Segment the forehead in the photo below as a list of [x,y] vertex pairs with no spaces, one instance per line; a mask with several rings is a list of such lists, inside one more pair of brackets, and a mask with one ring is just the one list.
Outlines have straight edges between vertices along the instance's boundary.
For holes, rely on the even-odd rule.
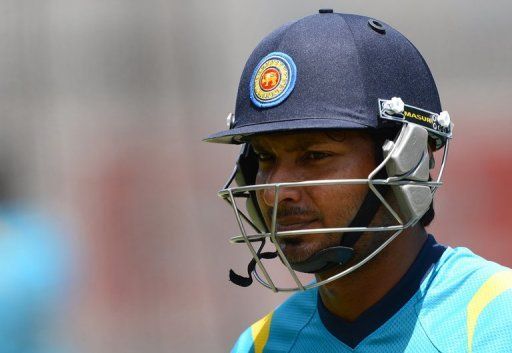
[[299,132],[289,132],[265,134],[254,136],[249,141],[254,148],[259,149],[277,149],[281,148],[289,150],[302,150],[314,145],[333,144],[342,144],[349,145],[358,143],[369,138],[369,134],[363,131],[339,130],[335,130],[331,131],[321,131]]

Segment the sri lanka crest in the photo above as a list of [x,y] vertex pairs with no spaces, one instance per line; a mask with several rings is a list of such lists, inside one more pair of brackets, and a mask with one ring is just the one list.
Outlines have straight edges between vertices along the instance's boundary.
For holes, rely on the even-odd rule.
[[294,88],[297,71],[295,64],[289,55],[279,52],[273,52],[264,57],[255,68],[250,83],[250,96],[251,100],[257,107],[266,108],[278,105],[286,99]]

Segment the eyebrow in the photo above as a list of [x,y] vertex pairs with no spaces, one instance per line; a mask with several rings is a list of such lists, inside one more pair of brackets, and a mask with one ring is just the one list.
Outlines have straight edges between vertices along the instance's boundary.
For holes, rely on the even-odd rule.
[[[321,139],[318,135],[312,136],[306,134],[293,145],[292,150],[306,150],[310,147],[319,144],[324,144],[328,143],[335,142],[339,143],[344,141],[347,135],[342,131],[334,131],[332,132],[324,132],[327,139]],[[257,141],[252,141],[251,144],[255,150],[268,150],[265,146]]]

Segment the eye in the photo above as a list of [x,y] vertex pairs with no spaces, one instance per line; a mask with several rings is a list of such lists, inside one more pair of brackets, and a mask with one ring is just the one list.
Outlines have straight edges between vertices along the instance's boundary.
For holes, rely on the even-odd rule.
[[309,160],[322,160],[327,158],[331,156],[331,154],[326,152],[316,151],[309,151],[305,154],[304,159]]
[[256,153],[258,161],[263,162],[267,161],[271,161],[273,158],[273,156],[269,153],[262,152],[258,152]]

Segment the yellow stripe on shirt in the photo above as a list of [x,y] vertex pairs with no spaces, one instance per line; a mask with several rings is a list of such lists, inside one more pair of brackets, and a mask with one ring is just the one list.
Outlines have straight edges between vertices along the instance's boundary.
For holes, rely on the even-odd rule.
[[273,311],[260,320],[252,325],[251,328],[252,336],[254,344],[254,353],[263,353],[263,350],[268,340],[270,331],[270,325],[273,313]]
[[491,276],[477,291],[467,306],[467,321],[468,343],[468,352],[471,353],[472,349],[474,332],[477,324],[478,317],[488,304],[505,291],[512,288],[512,271],[506,270],[508,271],[499,272]]

